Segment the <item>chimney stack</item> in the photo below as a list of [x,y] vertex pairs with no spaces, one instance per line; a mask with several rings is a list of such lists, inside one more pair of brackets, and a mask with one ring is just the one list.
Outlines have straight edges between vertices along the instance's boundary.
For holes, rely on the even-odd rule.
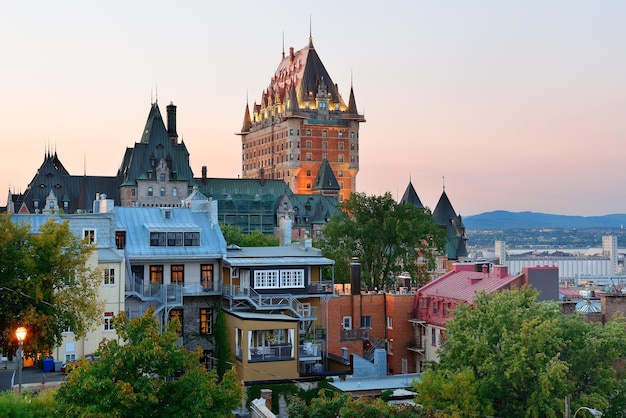
[[261,398],[266,400],[265,401],[265,405],[271,412],[272,410],[272,390],[270,389],[261,389]]
[[202,166],[202,182],[205,186],[206,185],[208,181],[207,178],[207,166]]
[[355,256],[350,264],[350,271],[351,293],[353,295],[359,295],[361,290],[361,266],[356,257]]
[[172,145],[178,144],[178,137],[176,125],[176,106],[171,102],[166,108],[167,112],[167,129],[170,141]]

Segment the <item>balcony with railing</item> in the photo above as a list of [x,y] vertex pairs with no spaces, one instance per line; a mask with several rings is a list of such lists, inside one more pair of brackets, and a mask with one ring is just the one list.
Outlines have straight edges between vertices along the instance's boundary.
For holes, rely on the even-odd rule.
[[346,329],[340,330],[340,340],[366,340],[370,339],[370,328],[361,328],[359,329]]
[[153,283],[134,280],[126,281],[125,292],[127,296],[134,296],[143,301],[155,302],[156,303],[172,305],[178,305],[182,304],[183,292],[183,286],[176,284],[167,284]]
[[411,340],[407,341],[407,350],[414,352],[423,354],[425,349],[423,342],[423,338],[418,337]]

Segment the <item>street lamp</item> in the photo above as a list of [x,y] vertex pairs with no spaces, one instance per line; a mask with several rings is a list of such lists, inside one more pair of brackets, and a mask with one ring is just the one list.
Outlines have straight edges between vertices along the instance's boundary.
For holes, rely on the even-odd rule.
[[25,327],[21,326],[16,329],[15,334],[17,339],[19,343],[18,354],[18,394],[21,393],[22,383],[22,373],[23,359],[22,361],[23,355],[23,343],[27,335],[27,330]]
[[602,412],[593,408],[584,407],[584,406],[577,409],[574,415],[574,418],[576,418],[577,413],[581,410],[586,410],[594,416],[596,417],[600,417],[603,415]]

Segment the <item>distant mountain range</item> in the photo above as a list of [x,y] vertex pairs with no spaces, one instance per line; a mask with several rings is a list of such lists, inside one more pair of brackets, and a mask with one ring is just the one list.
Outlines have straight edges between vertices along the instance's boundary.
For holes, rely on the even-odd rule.
[[463,222],[467,230],[496,229],[528,229],[551,228],[615,228],[626,227],[626,214],[610,214],[602,216],[579,216],[557,215],[532,212],[512,212],[501,210],[487,212],[476,215],[463,217]]

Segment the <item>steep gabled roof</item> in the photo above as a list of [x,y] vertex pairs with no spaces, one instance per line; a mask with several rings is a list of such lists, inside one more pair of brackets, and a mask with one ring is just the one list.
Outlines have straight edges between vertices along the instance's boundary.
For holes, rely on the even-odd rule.
[[450,220],[457,217],[457,215],[445,191],[444,190],[433,212],[432,217],[433,221],[441,225],[446,225],[450,223]]
[[340,191],[340,186],[333,172],[329,162],[328,162],[327,158],[323,158],[321,165],[314,182],[312,188],[313,192],[320,191]]
[[401,199],[401,203],[410,203],[421,209],[425,208],[424,207],[413,186],[411,181],[410,181]]
[[172,143],[156,101],[151,106],[147,120],[139,142],[135,144],[134,148],[127,148],[118,172],[119,183],[123,185],[136,185],[137,179],[146,179],[149,171],[153,172],[161,159],[167,161],[170,168],[170,173],[175,172],[177,180],[186,180],[191,182],[193,178],[193,173],[189,164],[189,154],[183,140],[179,143]]
[[[340,110],[346,110],[346,105],[339,93],[337,85],[333,83],[331,78],[316,51],[310,38],[308,45],[295,53],[291,47],[289,54],[284,56],[281,61],[272,78],[271,83],[264,95],[264,100],[267,105],[267,100],[273,97],[273,93],[289,91],[295,83],[295,93],[300,107],[304,107],[304,101],[314,101],[317,93],[319,84],[324,80],[331,98],[331,103],[339,103]],[[283,93],[280,97],[285,97]]]

